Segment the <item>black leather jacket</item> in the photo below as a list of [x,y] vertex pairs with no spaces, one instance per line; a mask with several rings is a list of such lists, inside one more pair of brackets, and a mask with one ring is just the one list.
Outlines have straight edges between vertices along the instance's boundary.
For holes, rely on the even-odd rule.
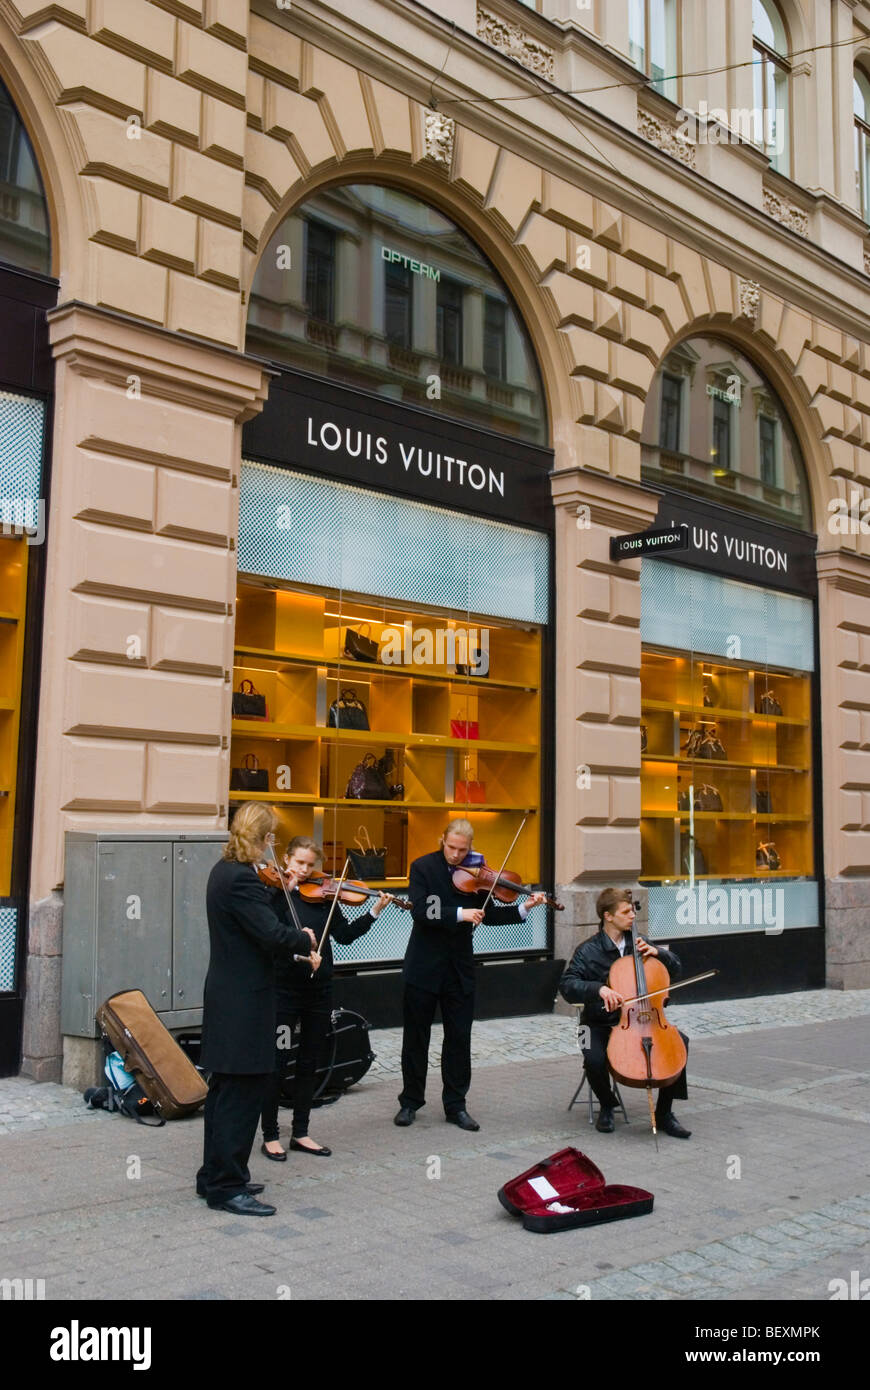
[[[583,1019],[586,1024],[612,1026],[619,1020],[620,1010],[606,1011],[599,993],[602,984],[606,984],[611,966],[620,956],[617,946],[601,928],[598,933],[578,947],[560,982],[559,991],[567,1002],[584,1004]],[[672,952],[658,945],[658,955],[673,980],[681,971],[680,959]]]

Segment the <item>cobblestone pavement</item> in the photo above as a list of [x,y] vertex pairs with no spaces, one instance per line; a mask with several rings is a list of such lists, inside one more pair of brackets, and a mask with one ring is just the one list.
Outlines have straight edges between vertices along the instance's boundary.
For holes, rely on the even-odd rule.
[[[572,1019],[548,1017],[476,1024],[476,1069],[468,1105],[483,1128],[469,1135],[443,1123],[437,1074],[430,1077],[429,1103],[409,1130],[397,1130],[390,1121],[396,1108],[395,1033],[372,1034],[379,1066],[336,1105],[313,1112],[312,1134],[335,1149],[331,1160],[292,1154],[285,1165],[271,1164],[255,1149],[250,1168],[279,1210],[269,1221],[252,1221],[210,1211],[192,1193],[203,1133],[200,1116],[152,1130],[85,1107],[76,1092],[19,1078],[0,1082],[1,1137],[0,1278],[44,1278],[47,1299],[81,1300],[118,1296],[145,1300],[196,1299],[356,1299],[829,1300],[833,1283],[870,1278],[870,1026],[867,994],[814,993],[679,1009],[679,1021],[690,1037],[689,1099],[676,1108],[694,1134],[688,1144],[662,1136],[655,1150],[641,1092],[624,1093],[630,1122],[603,1136],[588,1125],[585,1105],[566,1110],[579,1075]],[[602,1169],[608,1182],[636,1184],[655,1193],[654,1211],[645,1217],[541,1238],[525,1231],[499,1207],[495,1193],[507,1179],[568,1143],[580,1148]]]

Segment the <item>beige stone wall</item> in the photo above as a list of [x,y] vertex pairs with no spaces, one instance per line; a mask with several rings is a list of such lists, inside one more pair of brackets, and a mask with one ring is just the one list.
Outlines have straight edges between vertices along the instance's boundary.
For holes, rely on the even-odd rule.
[[[646,395],[662,356],[679,337],[706,330],[728,337],[766,371],[791,416],[807,463],[821,546],[833,574],[861,575],[858,589],[825,579],[823,649],[841,676],[825,676],[825,732],[836,753],[824,764],[828,875],[864,875],[866,856],[855,807],[870,791],[861,744],[854,746],[856,671],[841,656],[863,631],[840,616],[845,593],[861,612],[870,554],[866,535],[837,536],[825,528],[828,500],[870,486],[870,297],[866,275],[819,250],[825,237],[797,235],[763,201],[756,155],[729,149],[702,181],[666,148],[586,113],[603,156],[597,160],[570,121],[553,102],[498,107],[469,101],[480,91],[536,93],[535,79],[492,46],[459,35],[438,96],[461,90],[463,103],[426,108],[446,55],[439,17],[392,11],[387,41],[383,9],[359,0],[340,24],[332,10],[210,0],[0,0],[0,71],[19,102],[46,172],[61,293],[51,332],[58,363],[32,899],[42,903],[63,880],[63,832],[70,828],[200,828],[221,825],[225,812],[240,425],[264,401],[268,379],[243,356],[246,294],[268,239],[290,207],[330,181],[366,178],[400,184],[437,204],[471,233],[512,289],[538,351],[552,423],[558,527],[557,878],[563,884],[635,875],[639,869],[639,586],[632,566],[610,566],[606,538],[647,524],[655,504],[640,487],[640,434]],[[576,787],[580,766],[593,770],[590,789]],[[590,527],[577,528],[577,507],[590,507]],[[721,192],[742,177],[746,199]],[[601,74],[622,61],[602,51]],[[460,27],[472,10],[455,0]]]

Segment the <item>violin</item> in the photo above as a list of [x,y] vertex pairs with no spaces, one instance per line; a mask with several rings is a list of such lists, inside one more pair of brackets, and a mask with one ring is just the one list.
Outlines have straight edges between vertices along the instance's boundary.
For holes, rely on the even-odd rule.
[[651,1089],[665,1087],[676,1081],[686,1065],[687,1051],[678,1029],[665,1018],[664,1009],[670,984],[669,972],[659,957],[641,955],[634,920],[631,927],[631,948],[610,967],[607,985],[624,999],[620,1007],[620,1021],[612,1029],[607,1048],[609,1070],[619,1082],[630,1087],[646,1088],[654,1135],[656,1128]]
[[[321,901],[332,899],[338,894],[338,902],[350,905],[360,905],[368,899],[381,897],[380,890],[374,889],[360,881],[346,880],[340,885],[338,879],[322,874],[313,874],[308,878],[298,883],[297,887],[301,896],[308,901]],[[413,911],[411,901],[387,893],[388,901],[401,909]]]
[[[486,891],[500,903],[512,905],[520,894],[531,894],[538,890],[523,882],[521,876],[507,869],[496,871],[486,864],[482,856],[475,853],[466,857],[462,864],[451,868],[454,886],[461,892],[470,894]],[[545,903],[557,911],[563,911],[565,906],[547,894]],[[473,859],[481,862],[468,862]]]

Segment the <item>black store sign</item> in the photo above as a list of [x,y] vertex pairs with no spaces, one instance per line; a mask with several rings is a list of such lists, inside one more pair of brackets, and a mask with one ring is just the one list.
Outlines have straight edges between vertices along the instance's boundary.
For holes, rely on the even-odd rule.
[[244,425],[243,455],[268,463],[337,477],[364,487],[381,489],[457,510],[547,529],[554,525],[549,477],[553,464],[552,451],[441,418],[436,412],[403,406],[301,373],[284,372],[271,384],[269,398],[261,414]]
[[687,539],[686,547],[668,553],[669,560],[720,573],[744,582],[807,595],[815,593],[817,580],[815,559],[817,540],[815,536],[784,528],[685,496],[667,494],[661,499],[656,520],[656,531],[682,529]]

